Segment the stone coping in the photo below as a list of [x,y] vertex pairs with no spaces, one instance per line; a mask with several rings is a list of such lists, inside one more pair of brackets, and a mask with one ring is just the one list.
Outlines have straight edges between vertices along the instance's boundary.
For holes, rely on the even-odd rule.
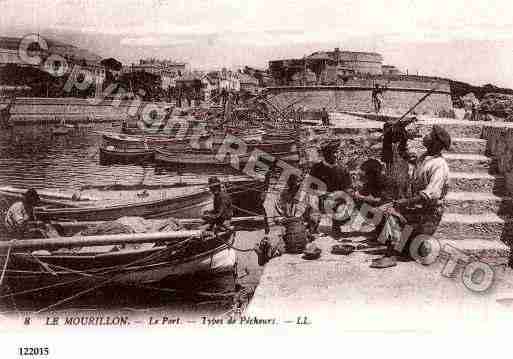
[[[374,88],[371,86],[358,86],[352,85],[348,86],[338,85],[320,85],[318,86],[280,86],[266,87],[266,90],[273,91],[281,91],[285,90],[300,91],[324,90],[347,91],[370,91]],[[387,91],[415,92],[430,92],[436,94],[451,94],[450,90],[438,90],[432,91],[426,88],[402,87],[387,87]]]

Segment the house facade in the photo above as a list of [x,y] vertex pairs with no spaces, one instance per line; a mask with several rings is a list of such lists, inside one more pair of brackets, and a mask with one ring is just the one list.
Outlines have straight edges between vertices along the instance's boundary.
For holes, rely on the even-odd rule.
[[176,86],[176,80],[187,73],[189,67],[188,63],[169,60],[161,60],[153,58],[141,59],[138,64],[133,64],[123,69],[123,72],[144,72],[159,76],[161,83],[161,88],[165,90]]

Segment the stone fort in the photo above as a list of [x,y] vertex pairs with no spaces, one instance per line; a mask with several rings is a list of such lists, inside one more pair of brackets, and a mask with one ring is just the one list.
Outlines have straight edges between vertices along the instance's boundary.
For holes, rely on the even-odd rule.
[[435,77],[404,74],[394,66],[384,64],[382,55],[372,52],[362,52],[344,51],[336,48],[332,51],[319,51],[299,59],[274,60],[269,62],[269,69],[275,85],[268,87],[269,91],[276,95],[277,102],[289,103],[300,101],[305,110],[317,110],[324,107],[331,111],[372,112],[372,90],[376,84],[387,87],[383,97],[383,111],[389,114],[400,114],[406,111],[428,92],[432,91],[431,95],[415,109],[415,113],[434,115],[445,114],[452,109],[451,91],[449,81]]

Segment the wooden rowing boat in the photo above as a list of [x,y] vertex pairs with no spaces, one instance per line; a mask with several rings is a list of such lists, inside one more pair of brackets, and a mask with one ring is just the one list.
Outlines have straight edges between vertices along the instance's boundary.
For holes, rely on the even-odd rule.
[[189,194],[175,197],[160,199],[143,200],[134,202],[122,203],[113,203],[110,201],[103,203],[95,203],[87,206],[76,208],[53,208],[39,207],[35,209],[35,216],[38,220],[49,221],[102,221],[113,220],[127,216],[133,216],[147,218],[162,218],[166,217],[189,218],[200,217],[203,212],[211,206],[211,193],[206,189],[200,189]]
[[155,155],[154,150],[150,149],[121,149],[111,146],[105,147],[99,147],[99,155],[100,164],[104,165],[111,164],[121,164],[138,163],[153,162]]
[[254,152],[252,151],[242,155],[236,155],[229,153],[218,153],[211,151],[187,151],[183,152],[173,151],[168,151],[161,149],[155,149],[155,161],[156,161],[162,164],[173,165],[206,166],[204,167],[216,166],[231,167],[237,170],[242,170],[244,165],[251,161],[259,160],[270,164],[274,158],[276,158],[289,163],[295,163],[299,161],[299,156],[297,151],[291,152],[266,153],[266,156],[261,156],[255,157]]
[[[191,149],[193,146],[198,149],[207,149],[212,148],[212,138],[206,135],[201,135],[178,138],[163,136],[129,136],[121,134],[109,133],[102,133],[102,143],[100,148],[104,149],[108,148],[119,153],[119,157],[124,158],[128,161],[130,160],[130,152],[140,151],[141,155],[146,159],[155,148],[162,148],[179,151]],[[123,152],[128,153],[123,157]],[[148,155],[145,158],[144,154]]]
[[[131,216],[147,218],[165,218],[169,217],[182,218],[200,218],[204,211],[212,208],[213,198],[210,192],[206,187],[199,186],[191,189],[185,194],[164,198],[154,196],[145,200],[134,199],[124,203],[117,200],[109,200],[90,202],[86,205],[78,207],[62,207],[58,208],[42,207],[35,208],[35,216],[38,220],[49,221],[101,221],[114,220],[122,217]],[[236,207],[234,215],[239,216],[245,216],[263,213],[260,200],[263,189],[263,182],[256,180],[238,180],[224,183],[225,188],[232,198],[232,202]]]
[[63,135],[67,135],[71,130],[70,128],[62,126],[63,127],[58,127],[53,129],[52,132],[52,134],[58,136]]
[[[0,294],[0,300],[8,297],[17,301],[21,298],[28,298],[29,305],[40,307],[50,300],[55,304],[58,300],[81,293],[94,292],[98,289],[113,286],[134,287],[157,286],[164,282],[166,288],[189,289],[199,277],[203,280],[223,274],[229,275],[234,282],[236,269],[236,252],[230,247],[233,240],[232,232],[225,232],[218,235],[202,236],[200,231],[176,231],[170,232],[139,233],[131,234],[51,238],[9,241],[0,243],[1,262],[7,264]],[[183,288],[178,287],[183,280],[190,285]]]

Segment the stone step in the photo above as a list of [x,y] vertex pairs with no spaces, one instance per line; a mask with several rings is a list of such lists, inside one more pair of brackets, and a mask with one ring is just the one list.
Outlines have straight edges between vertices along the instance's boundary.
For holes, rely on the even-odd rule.
[[483,126],[487,123],[485,122],[473,121],[450,119],[444,119],[430,118],[419,120],[415,125],[419,132],[422,136],[428,133],[431,129],[434,124],[437,124],[446,129],[453,138],[481,138]]
[[464,172],[492,172],[495,170],[496,166],[494,159],[486,156],[477,154],[459,153],[444,153],[444,157],[448,163],[451,171]]
[[[452,138],[451,149],[444,153],[457,153],[474,154],[485,155],[487,148],[487,141],[483,139],[475,138]],[[422,153],[425,151],[425,147],[422,144],[422,138],[417,138],[410,141],[409,146],[410,150],[412,150],[417,153]]]
[[451,191],[460,192],[482,192],[493,193],[500,196],[506,194],[505,178],[503,176],[486,173],[474,172],[451,172],[449,178],[449,187]]
[[458,240],[463,240],[473,238],[487,240],[507,240],[513,233],[513,218],[504,219],[493,213],[490,212],[477,215],[473,215],[452,213],[444,213],[441,221],[433,237],[437,239]]
[[448,240],[446,239],[438,240],[443,253],[454,253],[453,250],[457,250],[469,256],[476,257],[471,259],[477,259],[483,262],[491,265],[504,264],[508,263],[511,250],[503,241],[493,241],[471,238],[463,240]]
[[483,155],[486,153],[486,149],[487,141],[483,139],[473,138],[452,138],[451,148],[449,152],[454,153],[470,153]]
[[475,215],[488,212],[496,213],[501,216],[509,216],[513,217],[513,198],[509,197],[500,197],[491,193],[481,192],[449,192],[445,198],[446,212],[449,213],[454,213]]

